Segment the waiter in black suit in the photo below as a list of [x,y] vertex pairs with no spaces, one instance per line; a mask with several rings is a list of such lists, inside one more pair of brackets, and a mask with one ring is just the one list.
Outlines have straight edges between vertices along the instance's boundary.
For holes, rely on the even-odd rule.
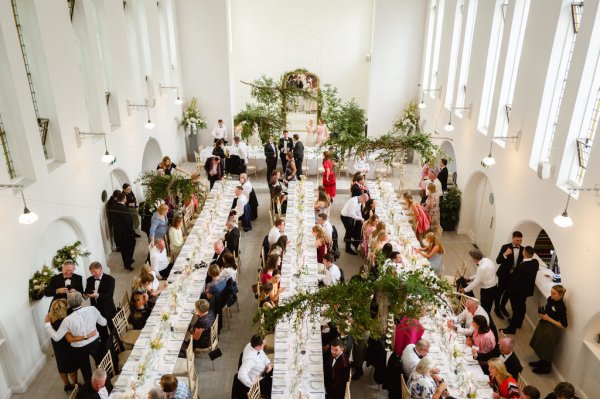
[[350,374],[350,364],[348,358],[344,352],[344,347],[342,341],[338,338],[336,338],[331,341],[330,345],[331,349],[324,356],[323,365],[325,386],[327,398],[336,399],[344,399],[346,384],[349,380]]
[[[91,276],[87,278],[85,290],[85,297],[89,298],[92,306],[96,307],[102,316],[107,319],[108,325],[110,326],[113,318],[116,314],[116,309],[113,298],[115,287],[115,279],[110,275],[103,273],[103,266],[98,262],[92,262],[89,267]],[[102,326],[97,326],[102,342],[107,342],[108,334],[107,328]]]
[[123,262],[125,269],[131,271],[133,262],[133,255],[136,243],[135,236],[135,232],[133,229],[133,223],[131,214],[125,204],[126,202],[126,195],[123,191],[117,198],[117,202],[113,216],[113,232],[116,245],[120,248]]
[[526,301],[527,297],[533,296],[534,292],[536,276],[539,269],[539,263],[537,259],[533,259],[534,249],[530,246],[526,246],[523,251],[524,259],[517,265],[512,274],[509,293],[513,315],[507,328],[502,330],[506,334],[514,334],[517,328],[521,328],[526,312]]
[[293,150],[293,143],[292,139],[288,137],[288,131],[283,129],[283,136],[279,140],[278,149],[279,147],[279,153],[282,165],[283,172],[285,173],[287,163],[286,156],[287,153]]
[[300,179],[300,175],[303,173],[302,168],[303,159],[304,155],[304,147],[303,143],[299,139],[299,135],[294,133],[293,138],[293,155],[297,170],[297,178]]
[[224,237],[225,245],[228,250],[232,252],[235,256],[239,256],[239,245],[240,233],[239,229],[235,223],[229,218],[226,223],[227,232]]
[[275,145],[273,136],[269,136],[269,143],[265,144],[264,148],[264,152],[266,160],[267,170],[267,182],[269,182],[271,178],[272,171],[276,169],[277,165],[278,151],[276,145]]
[[512,242],[502,246],[496,259],[496,262],[499,266],[496,273],[498,277],[498,288],[495,300],[495,313],[500,319],[504,319],[504,316],[509,317],[509,312],[505,309],[510,295],[509,291],[511,282],[511,276],[516,266],[523,261],[523,247],[521,246],[523,234],[519,231],[514,231],[512,235]]
[[53,297],[53,300],[58,299],[66,299],[68,292],[72,290],[84,293],[82,277],[74,273],[75,266],[73,261],[67,260],[62,265],[61,270],[61,274],[54,275],[45,289],[45,296]]
[[440,170],[438,173],[437,177],[440,182],[442,187],[442,191],[445,192],[447,191],[448,174],[447,163],[447,159],[441,159]]

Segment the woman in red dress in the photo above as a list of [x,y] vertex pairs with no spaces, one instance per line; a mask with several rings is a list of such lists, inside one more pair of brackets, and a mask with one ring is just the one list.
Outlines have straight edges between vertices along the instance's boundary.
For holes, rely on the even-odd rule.
[[336,193],[336,179],[335,174],[333,168],[333,163],[331,159],[332,157],[331,152],[325,150],[324,154],[323,169],[324,167],[323,180],[323,185],[327,194],[330,196],[332,203]]

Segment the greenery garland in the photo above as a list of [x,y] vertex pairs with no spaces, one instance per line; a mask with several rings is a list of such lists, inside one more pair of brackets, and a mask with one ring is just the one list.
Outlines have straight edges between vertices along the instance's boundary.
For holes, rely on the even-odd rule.
[[60,248],[55,255],[52,260],[52,264],[57,271],[61,271],[62,265],[65,261],[69,260],[73,262],[76,266],[78,265],[77,260],[78,257],[87,257],[92,253],[81,249],[82,244],[80,241],[76,241],[71,245]]
[[141,182],[147,189],[145,196],[145,201],[154,206],[164,202],[168,199],[178,199],[179,203],[173,204],[177,207],[180,207],[188,201],[194,196],[197,198],[200,205],[204,203],[206,196],[207,190],[206,186],[199,181],[198,175],[193,174],[191,178],[177,174],[169,175],[161,174],[156,171],[150,170],[142,173],[136,182]]

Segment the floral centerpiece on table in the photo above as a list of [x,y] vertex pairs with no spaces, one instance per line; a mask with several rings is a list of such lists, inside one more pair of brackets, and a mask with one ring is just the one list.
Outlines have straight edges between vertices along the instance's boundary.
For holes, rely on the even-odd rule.
[[195,135],[197,134],[198,129],[202,129],[207,127],[206,121],[204,119],[198,108],[198,101],[196,97],[193,97],[190,102],[186,107],[183,113],[182,119],[179,125],[190,131],[190,134]]
[[29,295],[32,300],[37,300],[41,299],[44,295],[45,289],[49,283],[54,273],[50,266],[44,265],[41,270],[36,271],[33,276],[29,280]]
[[161,339],[161,335],[159,334],[150,342],[150,346],[152,350],[158,350],[162,349],[163,345],[163,343]]
[[52,258],[52,264],[56,269],[60,271],[63,263],[69,260],[73,262],[76,266],[78,265],[77,260],[78,257],[87,257],[92,253],[82,248],[82,244],[79,240],[69,246],[65,246],[57,251],[56,255]]
[[168,321],[170,317],[170,313],[166,310],[162,312],[161,316],[161,320],[164,321]]

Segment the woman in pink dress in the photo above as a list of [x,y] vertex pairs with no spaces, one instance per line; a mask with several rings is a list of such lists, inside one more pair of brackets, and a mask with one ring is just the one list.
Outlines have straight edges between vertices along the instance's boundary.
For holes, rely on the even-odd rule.
[[379,223],[379,219],[377,215],[373,214],[363,225],[363,230],[361,246],[363,250],[364,257],[367,258],[369,253],[369,247],[372,237],[372,235],[376,228]]
[[324,170],[323,177],[323,186],[326,192],[329,196],[332,203],[336,193],[336,179],[335,174],[333,168],[333,163],[331,159],[332,155],[329,151],[325,151],[323,155],[324,157],[323,166]]
[[318,124],[316,130],[316,145],[319,146],[324,143],[328,139],[329,133],[328,129],[323,119],[319,119]]

